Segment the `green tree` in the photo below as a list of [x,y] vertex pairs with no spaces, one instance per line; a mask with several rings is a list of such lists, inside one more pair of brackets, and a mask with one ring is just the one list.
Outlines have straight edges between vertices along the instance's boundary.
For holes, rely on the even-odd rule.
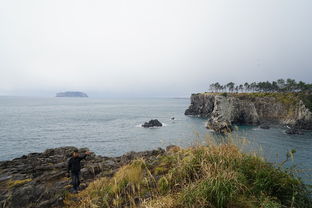
[[236,85],[232,82],[230,82],[226,85],[230,92],[233,92],[234,90],[234,86]]

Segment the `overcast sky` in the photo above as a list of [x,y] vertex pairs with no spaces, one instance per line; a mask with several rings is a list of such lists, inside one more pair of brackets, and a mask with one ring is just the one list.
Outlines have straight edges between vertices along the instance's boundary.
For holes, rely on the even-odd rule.
[[67,90],[80,90],[95,96],[187,96],[194,92],[207,91],[211,82],[244,82],[274,80],[278,78],[292,78],[312,83],[312,0],[146,0],[0,0],[0,95],[40,95],[53,96],[55,92]]

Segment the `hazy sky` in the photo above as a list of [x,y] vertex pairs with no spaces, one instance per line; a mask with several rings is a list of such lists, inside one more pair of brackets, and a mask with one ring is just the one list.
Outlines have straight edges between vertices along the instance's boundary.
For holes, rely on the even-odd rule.
[[53,96],[55,92],[67,90],[80,90],[96,96],[187,96],[193,92],[199,92],[208,90],[210,82],[224,82],[264,81],[290,77],[312,83],[312,0],[139,0],[0,0],[0,95],[42,95]]

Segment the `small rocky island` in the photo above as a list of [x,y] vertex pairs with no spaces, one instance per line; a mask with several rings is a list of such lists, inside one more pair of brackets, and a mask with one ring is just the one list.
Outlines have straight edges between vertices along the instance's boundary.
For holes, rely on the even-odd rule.
[[89,96],[85,93],[78,91],[68,91],[64,92],[60,92],[56,94],[56,97],[87,97]]
[[163,125],[161,122],[156,119],[154,119],[152,120],[148,121],[150,122],[146,122],[141,126],[145,128],[158,127],[162,127]]

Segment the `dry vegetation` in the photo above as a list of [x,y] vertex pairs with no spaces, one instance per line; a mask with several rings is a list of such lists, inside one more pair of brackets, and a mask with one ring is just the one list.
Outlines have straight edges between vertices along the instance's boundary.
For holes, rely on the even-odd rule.
[[186,149],[181,149],[177,148],[161,156],[153,161],[146,161],[142,159],[135,160],[130,164],[123,167],[111,178],[101,178],[90,184],[88,188],[76,195],[67,195],[66,206],[74,208],[127,207],[166,208],[195,207],[220,208],[224,207],[239,208],[237,207],[250,208],[256,207],[267,208],[295,207],[300,208],[311,207],[311,196],[308,188],[297,178],[287,171],[278,166],[268,163],[263,159],[255,154],[250,154],[242,153],[239,147],[232,142],[228,142],[224,144],[217,144],[211,139],[208,145],[199,145]]

